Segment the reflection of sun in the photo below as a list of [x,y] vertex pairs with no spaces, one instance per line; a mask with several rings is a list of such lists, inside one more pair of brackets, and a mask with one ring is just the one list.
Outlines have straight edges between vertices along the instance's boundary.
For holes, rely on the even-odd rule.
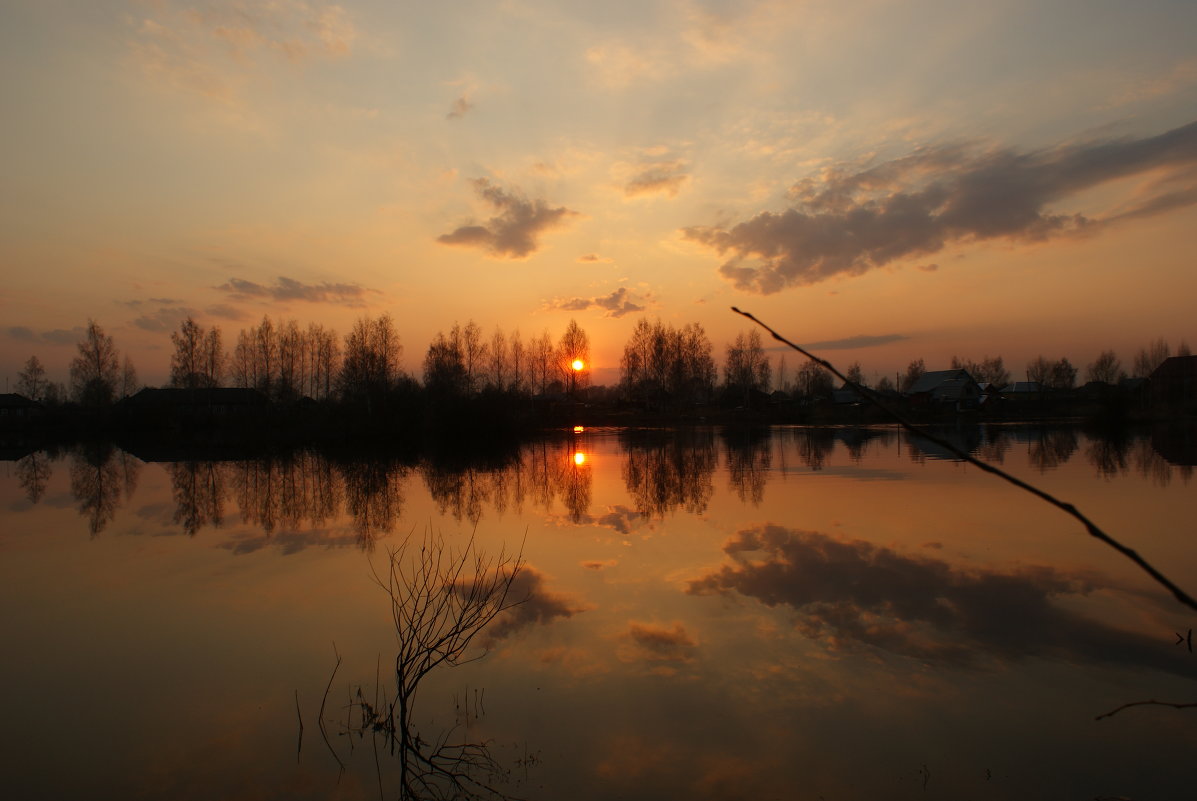
[[580,425],[577,425],[573,427],[573,432],[576,433],[583,433],[584,431],[584,427]]
[[586,461],[587,457],[585,453],[578,452],[574,454],[574,461],[576,465],[583,465]]
[[577,371],[581,371],[584,366],[584,362],[580,359],[575,359],[571,365],[573,370]]

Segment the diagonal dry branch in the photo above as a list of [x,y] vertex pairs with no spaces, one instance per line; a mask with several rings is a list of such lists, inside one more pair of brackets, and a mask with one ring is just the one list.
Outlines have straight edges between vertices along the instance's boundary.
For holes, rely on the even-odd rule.
[[750,313],[731,307],[734,312],[748,319],[768,332],[773,339],[793,349],[830,372],[871,403],[882,410],[903,428],[944,448],[960,459],[998,477],[1060,509],[1080,522],[1089,534],[1117,551],[1137,565],[1173,595],[1179,602],[1193,610],[1197,610],[1197,601],[1190,596],[1132,549],[1107,534],[1072,505],[992,465],[979,460],[949,442],[917,427],[870,390],[850,380],[828,361],[816,356],[782,336],[769,326]]

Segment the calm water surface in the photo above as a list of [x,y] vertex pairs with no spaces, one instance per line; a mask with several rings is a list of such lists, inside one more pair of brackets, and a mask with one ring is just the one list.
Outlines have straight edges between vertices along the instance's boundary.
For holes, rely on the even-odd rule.
[[[1145,706],[1094,719],[1125,703],[1149,699],[1197,703],[1197,657],[1179,639],[1195,620],[1136,568],[1044,503],[891,430],[776,429],[766,434],[590,431],[528,446],[512,458],[471,465],[332,458],[309,452],[276,459],[189,461],[167,451],[130,453],[100,446],[0,462],[0,678],[5,686],[2,796],[12,798],[373,798],[398,796],[398,770],[382,739],[354,732],[354,693],[393,695],[394,636],[387,597],[371,578],[405,537],[437,533],[453,546],[522,553],[526,563],[515,588],[530,600],[499,617],[473,641],[483,659],[433,671],[421,686],[413,725],[423,739],[486,742],[501,791],[529,799],[1163,799],[1193,797],[1197,711]],[[1197,591],[1192,457],[1156,437],[1098,440],[1070,430],[956,431],[968,448],[1072,502],[1191,592]]]

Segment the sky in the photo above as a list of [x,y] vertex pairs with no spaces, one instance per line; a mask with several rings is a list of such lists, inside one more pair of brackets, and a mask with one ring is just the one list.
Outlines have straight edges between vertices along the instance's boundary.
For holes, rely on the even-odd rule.
[[1112,1],[648,0],[415,3],[398,0],[0,0],[0,365],[11,389],[30,354],[62,381],[86,321],[96,319],[151,386],[168,379],[171,334],[187,316],[222,329],[227,343],[266,315],[348,331],[358,317],[391,313],[404,345],[405,368],[418,375],[428,342],[457,322],[559,338],[572,318],[590,335],[595,383],[614,383],[623,346],[640,317],[705,327],[720,365],[726,344],[748,325],[729,308],[737,305],[842,366],[858,360],[867,378],[894,374],[915,357],[943,369],[951,359],[1001,355],[1015,376],[1038,354],[1083,366],[1109,348],[1129,367],[1135,351],[1157,337],[1195,345],[1197,194],[1197,5],[1188,0]]

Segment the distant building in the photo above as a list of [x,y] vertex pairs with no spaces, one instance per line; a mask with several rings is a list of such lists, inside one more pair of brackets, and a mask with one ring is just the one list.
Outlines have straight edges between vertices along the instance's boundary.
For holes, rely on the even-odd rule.
[[954,405],[957,410],[979,407],[982,392],[981,387],[964,368],[925,372],[905,393],[913,402],[938,405]]
[[1148,391],[1151,402],[1154,406],[1175,407],[1197,406],[1197,356],[1175,356],[1165,359],[1148,378]]
[[117,406],[131,423],[153,424],[169,421],[194,421],[220,419],[245,419],[260,414],[270,407],[270,401],[266,395],[256,389],[242,388],[145,388],[121,401]]
[[19,427],[41,416],[45,411],[45,407],[40,403],[17,393],[0,393],[0,425],[7,427]]

